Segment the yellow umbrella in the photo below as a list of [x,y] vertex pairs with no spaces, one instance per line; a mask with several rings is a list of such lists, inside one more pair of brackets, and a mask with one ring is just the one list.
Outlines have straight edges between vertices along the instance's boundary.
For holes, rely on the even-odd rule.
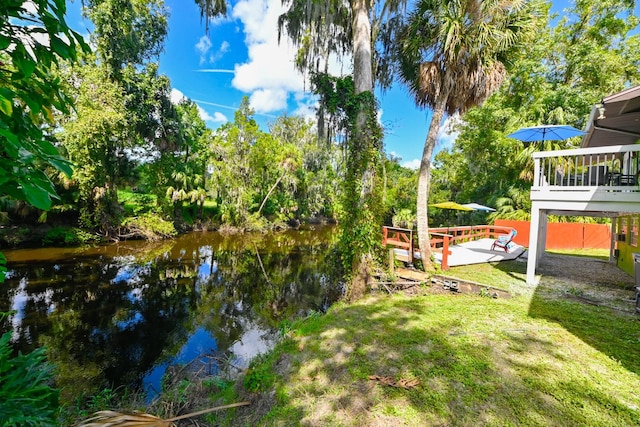
[[445,201],[447,202],[442,202],[434,204],[430,204],[429,206],[445,209],[452,209],[464,211],[473,211],[474,209],[470,207],[459,204],[455,202],[449,201]]

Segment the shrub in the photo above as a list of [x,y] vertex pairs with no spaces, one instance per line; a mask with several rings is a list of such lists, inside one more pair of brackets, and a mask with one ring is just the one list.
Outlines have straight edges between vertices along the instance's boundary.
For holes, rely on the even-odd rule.
[[259,392],[267,390],[274,384],[275,378],[272,368],[273,360],[275,356],[273,352],[259,356],[253,360],[245,374],[243,384],[246,389],[251,392]]
[[52,227],[45,235],[42,240],[43,245],[52,245],[75,246],[89,243],[98,239],[94,235],[78,228],[72,227]]
[[46,361],[44,348],[37,349],[30,353],[13,356],[10,344],[11,333],[7,332],[0,337],[0,426],[53,426],[57,425],[56,417],[58,409],[58,401],[59,391],[49,385],[53,378],[53,372],[51,367]]
[[173,223],[165,220],[156,215],[149,213],[140,216],[128,218],[121,224],[126,228],[128,233],[127,237],[141,237],[147,240],[160,240],[178,235]]

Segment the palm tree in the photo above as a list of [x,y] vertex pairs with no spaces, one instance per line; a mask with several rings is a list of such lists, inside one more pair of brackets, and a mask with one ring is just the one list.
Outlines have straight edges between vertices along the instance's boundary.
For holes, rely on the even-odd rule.
[[427,208],[432,154],[444,115],[461,114],[470,108],[479,105],[500,86],[506,75],[507,67],[525,44],[533,38],[538,19],[539,3],[523,0],[418,0],[415,8],[399,31],[395,51],[398,64],[399,79],[406,85],[420,108],[430,107],[433,111],[424,147],[419,174],[417,205],[418,239],[425,269],[431,269]]

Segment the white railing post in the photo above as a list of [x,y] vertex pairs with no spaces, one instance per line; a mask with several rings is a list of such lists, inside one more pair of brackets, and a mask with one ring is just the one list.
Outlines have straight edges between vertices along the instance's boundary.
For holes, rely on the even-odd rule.
[[535,186],[542,186],[543,182],[541,178],[542,174],[540,168],[540,159],[538,158],[534,158],[534,179],[533,181]]

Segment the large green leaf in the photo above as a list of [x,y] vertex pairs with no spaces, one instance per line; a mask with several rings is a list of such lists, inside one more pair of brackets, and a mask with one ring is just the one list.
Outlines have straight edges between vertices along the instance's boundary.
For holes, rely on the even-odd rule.
[[33,73],[36,67],[36,62],[27,52],[23,50],[22,52],[18,52],[12,57],[14,66],[15,66],[18,72],[13,74],[12,79],[17,80],[21,80],[30,77]]
[[0,34],[0,50],[5,50],[11,43],[11,39],[8,37],[4,35]]
[[46,158],[50,164],[59,171],[64,173],[69,177],[74,173],[72,168],[73,164],[69,161],[65,159],[60,156],[50,156]]
[[65,59],[69,58],[71,56],[70,51],[70,47],[66,43],[56,36],[51,36],[50,40],[50,44],[53,50],[61,57]]
[[6,115],[7,116],[11,116],[13,111],[13,105],[10,99],[5,98],[4,96],[0,95],[0,111]]
[[3,148],[7,149],[8,147],[10,152],[14,152],[16,153],[13,157],[17,156],[17,152],[21,145],[19,139],[17,135],[6,128],[0,127],[0,136],[6,137],[6,143],[3,144]]
[[19,181],[21,182],[23,193],[27,202],[31,205],[39,209],[46,210],[50,209],[52,202],[51,197],[55,195],[55,191],[50,182],[46,177],[47,176],[42,177],[37,174],[31,174]]

